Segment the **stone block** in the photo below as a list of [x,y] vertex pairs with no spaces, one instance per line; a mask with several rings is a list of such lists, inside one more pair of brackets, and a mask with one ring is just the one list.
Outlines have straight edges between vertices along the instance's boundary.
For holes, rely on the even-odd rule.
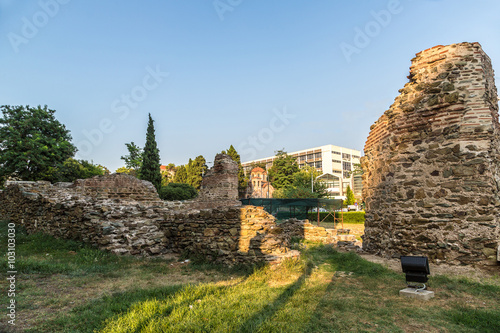
[[425,290],[418,290],[414,288],[406,288],[399,291],[399,295],[405,297],[412,298],[425,301],[429,300],[435,296],[435,294],[433,291]]

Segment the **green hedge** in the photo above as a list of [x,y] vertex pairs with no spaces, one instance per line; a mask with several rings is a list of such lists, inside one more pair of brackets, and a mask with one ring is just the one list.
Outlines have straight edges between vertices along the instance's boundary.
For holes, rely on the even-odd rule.
[[[343,222],[346,223],[356,223],[363,224],[365,221],[365,214],[364,210],[359,212],[344,212],[343,215]],[[326,212],[320,212],[320,221],[327,222],[334,222],[334,219],[332,215],[329,216],[325,219],[325,217],[329,214]],[[313,223],[317,221],[317,213],[313,212],[314,213],[308,213],[308,219]],[[335,212],[336,218],[340,218],[341,217],[341,213],[339,212]]]

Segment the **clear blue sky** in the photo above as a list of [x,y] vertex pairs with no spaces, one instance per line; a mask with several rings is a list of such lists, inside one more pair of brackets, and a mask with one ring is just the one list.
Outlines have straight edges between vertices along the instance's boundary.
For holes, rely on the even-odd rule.
[[148,112],[153,116],[162,163],[184,164],[190,159],[202,154],[211,162],[215,154],[233,144],[245,160],[271,156],[278,148],[292,151],[331,144],[362,150],[370,127],[391,104],[407,80],[411,58],[419,51],[440,44],[445,45],[464,41],[479,42],[490,57],[498,75],[500,63],[500,0],[459,1],[403,0],[379,1],[287,0],[165,0],[137,1],[53,0],[31,1],[0,0],[0,105],[48,105],[71,132],[73,141],[80,150],[77,157],[105,165],[112,171],[124,164],[119,157],[127,153],[125,143],[133,141],[140,146],[144,146]]

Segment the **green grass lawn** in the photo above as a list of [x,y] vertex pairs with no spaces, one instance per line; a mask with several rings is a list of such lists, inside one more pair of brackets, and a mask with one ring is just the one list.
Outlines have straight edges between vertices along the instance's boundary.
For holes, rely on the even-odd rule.
[[[436,298],[426,302],[400,297],[397,292],[405,286],[403,275],[363,259],[354,253],[341,253],[329,246],[306,243],[300,260],[289,260],[278,266],[253,268],[238,267],[231,269],[200,263],[182,264],[173,260],[131,258],[112,255],[71,241],[59,240],[42,234],[28,235],[18,229],[16,241],[18,279],[17,284],[17,324],[15,328],[6,325],[6,311],[3,305],[0,310],[1,322],[0,331],[17,332],[285,332],[500,332],[500,280],[498,276],[486,277],[479,281],[455,276],[431,276],[428,287],[436,293]],[[6,245],[6,223],[0,223],[0,244]],[[5,291],[0,296],[1,305],[9,300]],[[5,255],[1,262],[2,271],[7,272]],[[2,278],[1,289],[6,290],[7,283]]]

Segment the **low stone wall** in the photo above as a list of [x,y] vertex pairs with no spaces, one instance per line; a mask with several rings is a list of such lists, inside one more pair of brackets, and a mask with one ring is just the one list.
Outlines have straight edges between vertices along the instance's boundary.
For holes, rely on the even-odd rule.
[[356,241],[355,235],[338,235],[336,229],[327,229],[323,227],[316,226],[312,224],[307,220],[288,219],[281,223],[279,227],[283,229],[284,233],[290,237],[294,237],[304,239],[309,241],[318,242],[325,244],[336,244],[340,241],[345,242],[347,241],[352,242]]
[[153,202],[162,203],[155,188],[149,181],[140,180],[133,176],[124,174],[112,174],[107,176],[99,176],[86,179],[77,180],[70,186],[83,195],[89,196],[95,199],[117,199],[129,201],[135,201],[153,203]]
[[[298,252],[290,251],[288,239],[276,225],[274,217],[268,214],[261,208],[250,206],[241,207],[228,205],[219,208],[193,209],[192,202],[168,202],[157,199],[157,194],[152,192],[149,184],[127,175],[97,176],[84,181],[79,180],[74,183],[61,183],[52,185],[48,182],[10,182],[5,190],[0,193],[0,219],[7,219],[25,227],[28,233],[42,232],[61,238],[78,240],[118,254],[151,256],[169,253],[184,253],[205,257],[206,259],[231,265],[241,263],[252,263],[260,261],[275,262],[289,256],[297,256]],[[201,205],[199,201],[195,205]]]
[[171,242],[170,247],[176,251],[191,255],[200,255],[209,260],[231,265],[242,263],[267,261],[268,262],[276,262],[285,257],[293,257],[298,256],[298,252],[289,250],[289,239],[276,224],[274,218],[260,207],[250,206],[242,207],[227,207],[215,210],[210,209],[187,212],[173,212],[165,216],[165,220],[160,225]]
[[[7,219],[25,227],[28,233],[43,232],[61,238],[78,240],[106,250],[121,254],[132,254],[151,255],[168,252],[165,238],[158,226],[158,220],[162,218],[165,211],[178,207],[180,203],[165,203],[161,201],[136,201],[116,199],[98,199],[91,195],[82,195],[79,188],[70,183],[61,183],[52,185],[48,182],[10,182],[6,190],[0,192],[0,219]],[[131,179],[126,175],[120,175],[125,183]],[[97,181],[102,177],[106,180],[104,175],[93,179]],[[117,177],[113,175],[112,180]]]

